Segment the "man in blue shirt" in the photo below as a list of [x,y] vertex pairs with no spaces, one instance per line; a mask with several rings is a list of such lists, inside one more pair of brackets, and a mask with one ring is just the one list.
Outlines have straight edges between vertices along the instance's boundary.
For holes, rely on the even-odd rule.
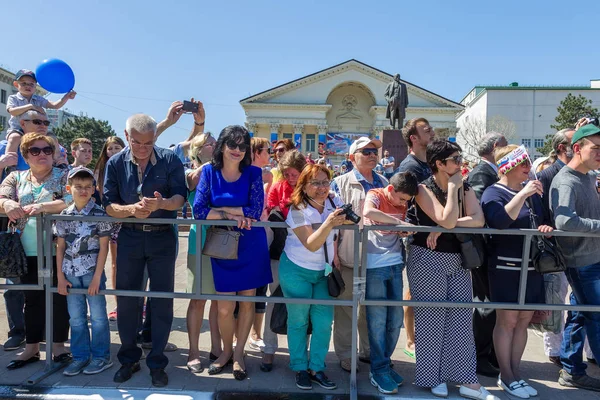
[[[130,146],[108,161],[104,188],[103,205],[110,216],[117,218],[176,218],[178,209],[182,207],[186,193],[183,164],[171,150],[155,147],[156,122],[149,116],[137,113],[127,120],[125,134]],[[151,291],[174,292],[174,271],[177,254],[177,233],[172,224],[143,224],[123,223],[118,239],[118,247],[126,250],[118,252],[116,286],[117,290],[139,290],[142,284],[144,269],[148,270]],[[128,381],[134,372],[138,372],[142,350],[137,345],[139,302],[137,297],[118,296],[117,315],[118,330],[122,344],[117,356],[122,366],[113,378],[116,383]],[[173,299],[155,298],[151,301],[152,323],[152,349],[146,360],[154,386],[162,387],[168,384],[168,377],[164,370],[169,360],[164,354],[173,318]]]

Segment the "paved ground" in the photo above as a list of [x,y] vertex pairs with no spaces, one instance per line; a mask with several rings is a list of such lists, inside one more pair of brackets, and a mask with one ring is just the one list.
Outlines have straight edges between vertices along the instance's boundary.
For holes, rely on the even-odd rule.
[[[327,358],[328,364],[327,374],[340,387],[334,391],[327,391],[318,387],[307,393],[295,388],[294,373],[288,369],[288,354],[286,337],[280,337],[280,350],[275,357],[275,369],[268,374],[259,370],[261,353],[247,349],[246,363],[249,379],[239,382],[234,379],[230,368],[220,375],[210,377],[206,371],[195,376],[186,369],[188,343],[185,318],[188,301],[175,299],[174,308],[175,314],[170,341],[178,345],[180,350],[168,354],[170,361],[167,371],[170,379],[168,389],[159,391],[169,399],[198,399],[202,398],[229,399],[261,398],[266,399],[281,399],[346,398],[349,391],[349,374],[343,371],[339,366],[332,347]],[[3,368],[17,353],[0,351],[0,398],[17,394],[25,397],[26,393],[49,392],[56,399],[86,398],[86,394],[95,399],[136,399],[155,398],[158,391],[152,388],[147,367],[142,362],[142,370],[129,381],[118,386],[111,380],[118,366],[98,375],[69,377],[56,373],[45,379],[34,388],[22,387],[31,375],[44,367],[43,361],[15,371],[9,371]],[[529,342],[523,360],[523,373],[539,391],[541,399],[564,399],[577,400],[600,399],[600,393],[563,388],[557,384],[558,368],[548,362],[544,355],[541,337],[530,330]],[[407,380],[398,395],[389,398],[433,398],[429,391],[413,387],[414,361],[402,352],[405,338],[403,334],[393,357],[395,367]],[[187,233],[182,233],[180,240],[180,256],[177,261],[176,276],[176,290],[184,292],[186,283],[186,267]],[[368,365],[360,363],[358,378],[359,398],[375,398],[378,394],[368,381]],[[203,364],[208,367],[209,338],[207,314],[206,313],[200,341],[204,357]],[[481,377],[481,382],[502,399],[512,398],[495,386],[495,379]],[[112,355],[115,360],[119,344],[116,322],[111,322]],[[8,329],[3,305],[0,309],[0,343],[4,342]],[[600,370],[595,365],[588,368],[590,375],[600,376]],[[450,398],[458,398],[458,387],[450,387]],[[114,298],[108,298],[109,310],[115,306]]]

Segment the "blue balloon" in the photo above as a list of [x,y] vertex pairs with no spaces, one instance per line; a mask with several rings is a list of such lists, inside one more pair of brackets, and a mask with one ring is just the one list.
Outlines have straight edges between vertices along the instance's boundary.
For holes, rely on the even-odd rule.
[[66,93],[72,90],[75,85],[75,79],[74,74],[70,66],[62,60],[56,59],[46,59],[40,63],[36,70],[36,78],[41,87],[50,92],[55,93]]

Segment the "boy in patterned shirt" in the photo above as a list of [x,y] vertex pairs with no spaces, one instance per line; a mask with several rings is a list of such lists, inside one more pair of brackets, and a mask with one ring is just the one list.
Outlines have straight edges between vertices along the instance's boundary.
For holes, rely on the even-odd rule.
[[[71,349],[73,356],[73,361],[62,373],[67,376],[74,376],[82,372],[89,375],[99,373],[114,365],[110,359],[110,332],[104,295],[97,295],[100,290],[105,290],[106,280],[104,268],[107,257],[110,237],[114,230],[114,224],[108,222],[64,220],[56,222],[54,232],[57,237],[57,250],[56,254],[57,264],[58,290],[59,294],[66,295],[71,327]],[[92,171],[84,167],[78,167],[69,171],[66,188],[73,196],[73,204],[62,211],[60,215],[81,216],[106,216],[105,212],[92,198],[95,188],[95,179]],[[66,287],[87,289],[87,294],[69,294]],[[88,304],[90,309],[92,330],[91,339],[87,321]]]

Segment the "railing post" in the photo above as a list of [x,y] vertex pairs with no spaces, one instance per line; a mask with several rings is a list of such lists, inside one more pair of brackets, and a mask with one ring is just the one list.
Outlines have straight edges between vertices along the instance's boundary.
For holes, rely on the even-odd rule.
[[361,230],[353,230],[353,237],[354,246],[353,269],[352,296],[352,315],[351,338],[352,348],[351,359],[350,400],[358,400],[357,375],[358,327],[359,299],[359,293],[360,289],[359,284],[360,254]]
[[519,295],[518,300],[518,304],[521,305],[525,304],[526,289],[528,274],[529,263],[530,255],[530,251],[532,239],[531,235],[529,233],[525,233],[523,247],[522,259],[520,275]]
[[193,289],[194,295],[202,295],[202,247],[203,229],[203,225],[195,224],[196,230],[196,250],[195,254],[196,256],[195,269],[195,273],[194,288]]

